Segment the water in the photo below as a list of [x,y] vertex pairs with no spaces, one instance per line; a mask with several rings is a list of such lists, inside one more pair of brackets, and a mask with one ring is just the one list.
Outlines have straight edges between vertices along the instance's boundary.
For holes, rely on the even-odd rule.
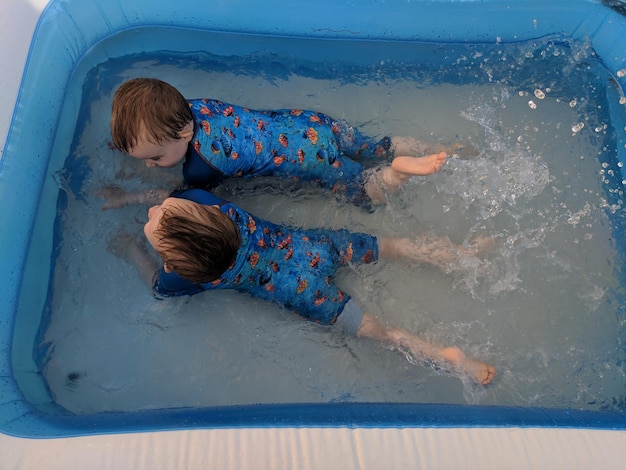
[[[49,304],[36,348],[41,371],[55,402],[75,413],[259,403],[371,401],[435,403],[462,403],[623,410],[625,388],[622,253],[614,238],[623,220],[621,177],[604,91],[610,83],[587,45],[548,40],[540,43],[485,47],[426,45],[448,60],[431,67],[395,59],[361,65],[202,55],[147,55],[113,59],[92,70],[84,84],[84,97],[72,149],[62,170],[51,175],[59,186],[58,230]],[[111,93],[119,83],[136,76],[155,76],[171,82],[189,98],[212,97],[258,109],[287,107],[313,109],[347,120],[371,135],[410,135],[433,142],[466,141],[479,151],[470,158],[451,157],[440,174],[415,179],[372,214],[336,199],[329,192],[294,187],[273,180],[233,181],[220,188],[220,195],[267,219],[302,227],[344,228],[403,237],[426,230],[447,235],[459,244],[481,234],[496,238],[496,250],[481,262],[473,260],[446,274],[432,267],[386,263],[343,270],[337,282],[383,322],[398,325],[438,343],[453,344],[498,368],[495,382],[484,389],[426,364],[412,365],[400,354],[364,340],[333,334],[280,308],[233,292],[217,292],[158,302],[141,282],[133,268],[107,251],[108,240],[120,229],[139,234],[146,219],[146,206],[100,211],[99,187],[114,183],[131,190],[153,186],[168,187],[181,171],[150,170],[108,148]]]

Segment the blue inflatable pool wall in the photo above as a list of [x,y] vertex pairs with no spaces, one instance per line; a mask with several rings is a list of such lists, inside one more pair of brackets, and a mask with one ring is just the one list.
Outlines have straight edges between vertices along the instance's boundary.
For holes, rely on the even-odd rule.
[[[32,41],[18,99],[0,165],[0,247],[2,299],[0,306],[0,432],[27,437],[49,437],[190,427],[320,426],[557,426],[626,429],[626,417],[617,413],[474,406],[367,404],[291,405],[256,406],[192,410],[169,410],[76,417],[55,406],[38,374],[16,380],[12,364],[32,362],[32,339],[41,319],[42,306],[35,299],[46,297],[32,291],[46,288],[52,246],[30,246],[37,214],[53,226],[56,202],[44,190],[53,147],[71,143],[81,98],[68,84],[81,81],[96,64],[120,55],[164,50],[181,53],[199,50],[188,34],[175,34],[181,28],[215,33],[206,50],[224,55],[244,55],[253,52],[259,37],[273,38],[271,54],[292,54],[290,38],[334,39],[368,41],[390,41],[471,44],[505,44],[556,35],[588,42],[615,80],[611,119],[618,136],[618,159],[626,161],[624,89],[626,85],[626,5],[621,1],[567,0],[529,0],[514,2],[507,0],[362,0],[358,2],[279,0],[264,2],[249,0],[210,1],[202,0],[107,0],[52,0],[42,15]],[[23,287],[27,256],[31,256],[28,269],[38,269],[46,279]],[[15,338],[30,338],[31,350],[23,349]],[[16,323],[17,305],[29,318]],[[366,60],[352,50],[350,61]],[[340,55],[342,41],[337,41],[336,54]],[[106,39],[106,47],[92,49]],[[310,50],[307,59],[319,59]]]

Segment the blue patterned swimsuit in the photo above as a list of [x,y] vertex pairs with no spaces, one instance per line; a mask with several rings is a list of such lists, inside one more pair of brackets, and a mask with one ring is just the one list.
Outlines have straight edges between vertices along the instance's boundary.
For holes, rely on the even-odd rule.
[[345,195],[355,202],[370,202],[363,188],[363,165],[351,158],[368,158],[372,163],[391,156],[391,141],[388,136],[376,142],[341,121],[337,121],[324,114],[309,111],[283,109],[279,110],[257,111],[211,99],[188,100],[194,119],[194,135],[190,143],[183,169],[185,182],[192,187],[212,188],[216,186],[226,177],[274,176],[296,178],[314,183]]
[[[370,263],[378,260],[378,243],[376,237],[367,234],[355,233],[345,230],[298,230],[275,224],[252,215],[231,203],[223,200],[204,190],[191,189],[173,193],[173,197],[179,197],[206,205],[218,205],[221,211],[234,221],[240,230],[242,242],[233,265],[215,281],[200,285],[188,281],[174,273],[166,273],[162,268],[157,274],[154,286],[155,291],[163,296],[191,295],[210,289],[236,289],[260,298],[276,302],[312,321],[327,325],[333,325],[350,300],[350,296],[341,291],[332,280],[338,268],[349,263]],[[349,310],[359,309],[352,300]]]

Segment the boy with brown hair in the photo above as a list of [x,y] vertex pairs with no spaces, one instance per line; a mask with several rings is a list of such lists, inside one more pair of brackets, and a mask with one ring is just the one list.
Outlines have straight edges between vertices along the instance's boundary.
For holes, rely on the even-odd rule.
[[[179,91],[168,83],[153,78],[136,78],[123,83],[116,92],[112,104],[111,131],[115,147],[151,167],[173,167],[184,160],[183,169],[184,182],[188,186],[209,189],[217,186],[226,177],[277,176],[311,182],[345,196],[357,204],[381,204],[413,176],[425,176],[438,172],[445,163],[448,151],[464,150],[462,145],[438,145],[431,148],[413,138],[385,137],[379,141],[369,138],[345,122],[314,111],[287,109],[258,111],[211,99],[186,100]],[[111,198],[108,208],[124,205],[129,200]],[[392,160],[390,165],[375,167],[382,161]],[[368,161],[368,169],[354,159]]]
[[[363,311],[356,300],[336,286],[333,280],[336,271],[347,264],[376,262],[379,256],[394,259],[403,259],[442,267],[463,257],[476,256],[490,241],[480,238],[470,247],[456,246],[447,238],[421,237],[416,240],[381,237],[341,230],[301,230],[275,224],[254,216],[235,205],[201,189],[176,191],[161,204],[150,208],[144,230],[147,239],[163,260],[163,267],[153,278],[153,289],[162,296],[191,295],[211,289],[235,289],[263,299],[276,302],[314,322],[338,328],[347,333],[376,340],[402,352],[414,361],[422,360],[459,371],[483,386],[494,380],[495,368],[465,355],[459,348],[436,345],[396,327],[384,326],[372,315]],[[115,254],[142,267],[145,278],[152,279],[154,271],[145,251],[125,240],[112,250]]]

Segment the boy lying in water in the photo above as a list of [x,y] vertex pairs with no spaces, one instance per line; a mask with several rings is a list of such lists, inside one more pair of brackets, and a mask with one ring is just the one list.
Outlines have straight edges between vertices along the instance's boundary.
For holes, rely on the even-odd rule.
[[[458,348],[433,344],[399,328],[383,326],[373,315],[363,311],[357,300],[338,288],[333,281],[336,270],[349,263],[374,263],[380,257],[401,259],[443,267],[459,258],[475,256],[490,243],[490,239],[479,239],[469,247],[455,245],[447,238],[423,237],[415,240],[380,237],[343,230],[301,230],[275,224],[255,216],[201,189],[177,190],[161,204],[150,208],[144,232],[149,242],[163,260],[163,266],[154,277],[153,289],[162,296],[191,295],[211,289],[235,289],[263,299],[276,302],[311,321],[339,329],[349,334],[376,340],[408,355],[414,360],[422,360],[459,371],[483,386],[492,382],[496,372],[494,367],[467,356]],[[112,248],[113,253],[142,267],[145,278],[152,278],[154,271],[147,253],[138,245],[125,240]]]
[[[345,122],[314,111],[291,109],[282,109],[258,111],[212,99],[187,100],[176,88],[158,79],[137,78],[123,83],[115,93],[112,106],[111,129],[114,147],[143,162],[149,167],[173,167],[184,161],[183,174],[185,186],[209,189],[217,186],[227,177],[275,176],[309,182],[327,188],[359,205],[381,204],[413,176],[425,176],[438,172],[443,166],[449,152],[473,152],[461,144],[430,146],[413,138],[401,137],[385,137],[380,140],[370,138]],[[107,208],[120,207],[124,200],[110,197]],[[136,193],[136,201],[150,200],[146,194]],[[367,168],[360,162],[367,162]]]

